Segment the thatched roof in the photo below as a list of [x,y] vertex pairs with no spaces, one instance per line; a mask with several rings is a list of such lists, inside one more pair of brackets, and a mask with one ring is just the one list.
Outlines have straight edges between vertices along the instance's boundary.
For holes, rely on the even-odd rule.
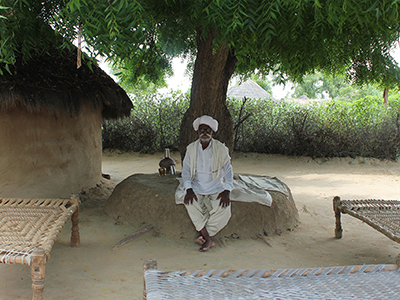
[[233,98],[242,99],[245,97],[249,99],[270,99],[273,101],[277,101],[276,99],[272,97],[269,93],[258,84],[255,82],[251,80],[247,80],[239,85],[229,87],[227,92],[227,96]]
[[10,67],[12,75],[3,69],[3,75],[0,75],[0,111],[13,109],[21,106],[33,112],[37,112],[46,109],[55,114],[68,113],[75,115],[80,111],[81,104],[87,102],[92,104],[94,108],[101,108],[103,119],[116,118],[129,115],[133,106],[131,101],[123,89],[97,65],[92,64],[92,70],[88,67],[87,60],[82,60],[82,65],[78,70],[76,66],[77,58],[76,51],[53,49],[47,54],[37,55],[24,64],[22,59],[18,59],[15,65]]

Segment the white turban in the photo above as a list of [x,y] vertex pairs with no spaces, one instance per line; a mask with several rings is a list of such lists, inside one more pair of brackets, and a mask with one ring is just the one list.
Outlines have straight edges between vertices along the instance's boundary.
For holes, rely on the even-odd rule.
[[202,116],[197,118],[193,123],[193,127],[195,131],[198,131],[199,126],[202,124],[208,125],[215,133],[218,129],[218,121],[209,116],[205,115]]

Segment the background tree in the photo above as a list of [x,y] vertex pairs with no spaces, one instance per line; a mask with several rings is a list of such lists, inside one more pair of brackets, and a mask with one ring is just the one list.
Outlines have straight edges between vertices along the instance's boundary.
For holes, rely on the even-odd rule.
[[[336,73],[346,71],[355,82],[378,82],[386,88],[399,84],[399,69],[390,54],[390,48],[399,36],[399,5],[398,1],[354,0],[202,0],[121,0],[117,1],[99,0],[72,0],[68,2],[53,0],[15,1],[5,0],[3,6],[12,7],[2,12],[0,30],[2,47],[0,55],[1,62],[12,63],[17,50],[28,54],[31,48],[40,49],[37,40],[32,45],[19,38],[26,26],[25,20],[39,19],[45,24],[51,24],[68,41],[74,40],[79,33],[84,37],[91,55],[102,55],[122,61],[131,61],[135,69],[143,66],[141,70],[152,70],[153,57],[162,57],[167,60],[182,53],[195,55],[190,106],[182,119],[180,135],[180,152],[184,152],[185,146],[195,138],[191,125],[195,118],[203,114],[209,114],[221,121],[218,136],[232,150],[233,130],[231,117],[226,105],[226,93],[229,80],[234,73],[247,74],[257,69],[265,75],[272,71],[280,75],[282,80],[287,77],[294,81],[301,79],[302,75],[315,69]],[[30,33],[39,41],[40,30],[31,29]],[[41,36],[44,45],[51,38]],[[165,69],[155,67],[153,70],[161,72]]]
[[324,83],[321,72],[317,72],[315,73],[309,74],[303,77],[301,83],[296,86],[293,95],[295,97],[299,97],[304,95],[311,99],[322,98],[323,98],[324,87],[323,85]]
[[345,76],[345,74],[337,74],[333,75],[317,71],[303,76],[301,82],[296,85],[293,95],[294,97],[298,97],[305,95],[309,98],[313,99],[320,98],[328,98],[337,100],[350,101],[358,100],[367,96],[375,96],[382,97],[382,88],[377,84],[365,84],[361,85],[357,84],[352,84]]

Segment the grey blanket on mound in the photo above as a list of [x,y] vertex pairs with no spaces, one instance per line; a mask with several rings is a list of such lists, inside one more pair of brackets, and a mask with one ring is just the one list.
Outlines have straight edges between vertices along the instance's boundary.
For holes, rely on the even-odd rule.
[[[231,201],[250,202],[254,202],[262,204],[262,205],[271,206],[272,202],[272,198],[269,192],[270,191],[278,192],[283,193],[286,197],[290,196],[288,190],[285,184],[276,177],[247,175],[239,175],[234,175],[234,180],[233,184],[234,188],[231,193],[230,196]],[[185,189],[184,191],[183,181],[181,177],[177,178],[180,183],[176,190],[175,194],[175,198],[176,204],[184,204]]]

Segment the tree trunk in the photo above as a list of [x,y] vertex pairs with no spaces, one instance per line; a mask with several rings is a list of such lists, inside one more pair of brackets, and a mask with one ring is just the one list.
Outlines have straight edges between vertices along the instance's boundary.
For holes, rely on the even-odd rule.
[[385,88],[383,94],[383,104],[385,108],[387,107],[388,103],[388,90],[389,89]]
[[231,116],[226,106],[226,95],[229,81],[236,67],[237,58],[230,52],[228,45],[221,45],[216,49],[213,44],[215,34],[213,30],[209,31],[203,38],[201,29],[197,29],[197,55],[194,68],[191,91],[190,105],[183,117],[180,129],[180,139],[179,150],[183,159],[188,144],[197,139],[197,135],[193,128],[192,124],[195,119],[203,115],[208,115],[216,119],[219,123],[219,127],[217,132],[215,138],[226,144],[230,151],[233,152],[233,124]]

